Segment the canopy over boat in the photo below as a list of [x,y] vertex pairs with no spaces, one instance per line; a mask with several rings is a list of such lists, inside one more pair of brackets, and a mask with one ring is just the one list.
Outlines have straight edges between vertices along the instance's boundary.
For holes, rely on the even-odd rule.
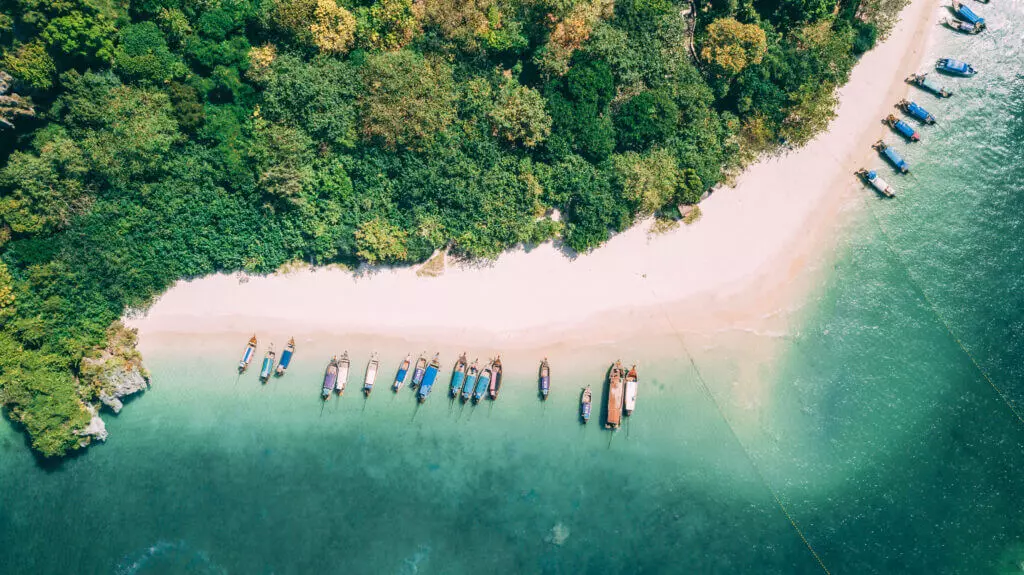
[[486,392],[487,392],[491,377],[491,370],[488,365],[479,375],[476,386],[473,393],[472,399],[474,403],[479,402],[483,397]]
[[882,150],[883,155],[897,168],[902,172],[909,172],[909,165],[895,149],[891,146],[885,146]]
[[288,368],[294,353],[295,347],[295,343],[294,338],[291,338],[282,353],[276,369],[276,376],[282,376]]
[[958,2],[954,2],[953,5],[957,16],[971,24],[978,26],[983,26],[986,20],[975,13],[967,6]]
[[438,354],[435,355],[426,369],[424,377],[418,391],[418,399],[420,403],[424,402],[430,393],[439,373],[440,365],[438,359]]
[[461,397],[464,402],[470,399],[478,377],[478,361],[475,359],[468,369],[468,370],[462,390]]
[[541,363],[539,375],[539,386],[541,395],[545,399],[548,397],[550,388],[550,370],[547,358],[545,358]]
[[961,61],[949,58],[943,58],[938,60],[936,66],[938,70],[957,75],[964,76],[971,76],[977,73],[973,67],[966,63]]
[[592,392],[590,387],[588,385],[583,392],[581,398],[581,416],[583,423],[587,423],[591,417],[592,405]]
[[907,114],[925,123],[934,123],[936,118],[915,102],[903,100],[905,103],[903,107]]
[[929,78],[927,74],[913,74],[908,80],[924,89],[933,93],[940,97],[949,97],[953,94],[932,78]]
[[322,387],[322,398],[326,400],[329,398],[331,392],[334,388],[337,380],[338,368],[337,357],[333,357],[329,363],[326,369]]

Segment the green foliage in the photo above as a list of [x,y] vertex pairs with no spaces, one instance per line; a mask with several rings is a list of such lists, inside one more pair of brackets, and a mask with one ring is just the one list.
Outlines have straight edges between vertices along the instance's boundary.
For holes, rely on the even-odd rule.
[[455,120],[452,73],[447,65],[439,61],[429,62],[422,56],[409,50],[372,54],[367,58],[362,70],[363,83],[361,101],[363,119],[362,132],[367,138],[380,141],[389,148],[403,147],[420,148],[430,143],[436,135]]
[[43,31],[40,37],[46,45],[63,56],[76,63],[95,64],[110,62],[114,56],[114,42],[117,32],[112,23],[100,14],[87,14],[80,11],[74,11],[69,14],[51,20]]
[[621,107],[614,120],[617,131],[619,145],[627,149],[642,150],[653,144],[662,142],[675,133],[679,115],[679,109],[669,95],[660,91],[645,91],[632,98]]
[[120,41],[114,55],[114,68],[122,78],[142,83],[158,84],[186,74],[187,70],[180,58],[171,53],[163,34],[151,20],[123,28],[120,32]]
[[355,11],[356,23],[356,41],[360,47],[373,50],[398,50],[408,45],[419,31],[420,25],[414,12],[412,0],[376,0],[369,6],[360,7]]
[[378,217],[370,220],[363,222],[355,233],[356,243],[358,248],[357,255],[371,264],[402,261],[407,257],[408,251],[407,245],[409,232]]
[[304,129],[317,143],[321,142],[341,148],[355,147],[358,135],[358,118],[356,102],[361,88],[361,82],[357,70],[350,64],[332,59],[317,59],[309,63],[291,56],[281,56],[273,62],[262,98],[261,113],[271,121],[282,122]]
[[9,52],[3,56],[2,65],[7,71],[19,81],[37,89],[46,90],[52,86],[56,69],[54,61],[46,51],[42,43],[38,40],[19,46],[16,50]]
[[512,144],[518,144],[532,149],[545,140],[550,133],[552,122],[545,109],[545,100],[536,90],[522,85],[510,78],[501,84],[494,107],[489,113],[494,135]]

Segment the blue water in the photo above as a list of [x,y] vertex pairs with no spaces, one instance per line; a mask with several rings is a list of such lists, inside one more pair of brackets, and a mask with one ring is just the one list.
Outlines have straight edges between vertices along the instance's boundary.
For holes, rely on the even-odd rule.
[[[107,416],[110,441],[58,466],[39,465],[11,425],[0,429],[0,573],[562,573],[607,572],[701,573],[1019,573],[1024,556],[1024,424],[1015,413],[1024,413],[1024,229],[1024,38],[1009,22],[1024,22],[1020,4],[993,3],[982,7],[992,29],[974,38],[943,32],[934,55],[961,57],[983,70],[974,80],[948,80],[958,93],[949,101],[912,93],[940,122],[922,129],[923,143],[901,146],[915,172],[902,178],[877,165],[899,191],[897,200],[880,200],[865,189],[863,206],[843,229],[830,274],[781,341],[780,357],[760,374],[772,394],[755,415],[730,392],[746,350],[692,350],[700,375],[681,348],[667,357],[644,357],[638,411],[617,434],[576,423],[579,386],[599,383],[606,366],[592,360],[616,351],[593,349],[554,365],[551,399],[543,404],[536,399],[535,362],[506,357],[507,380],[498,403],[448,404],[441,385],[420,408],[407,388],[396,397],[384,386],[408,349],[383,351],[377,390],[364,402],[352,377],[347,395],[320,408],[318,382],[330,344],[302,342],[288,376],[261,388],[252,373],[236,382],[231,370],[237,350],[196,341],[146,354],[155,386],[118,416]],[[371,351],[345,341],[355,359]]]

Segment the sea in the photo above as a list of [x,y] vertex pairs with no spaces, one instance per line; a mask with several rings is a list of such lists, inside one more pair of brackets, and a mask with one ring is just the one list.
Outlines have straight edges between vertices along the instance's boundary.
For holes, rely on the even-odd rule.
[[[153,386],[116,415],[104,413],[111,439],[59,464],[37,460],[14,425],[0,424],[0,573],[152,574],[451,573],[1007,574],[1024,572],[1024,33],[1024,5],[1017,1],[976,5],[990,29],[974,37],[936,29],[929,52],[971,61],[982,72],[972,79],[943,79],[956,95],[942,100],[912,88],[910,96],[938,117],[937,125],[919,127],[923,142],[908,145],[887,134],[912,164],[911,174],[900,177],[878,159],[873,166],[897,188],[897,199],[883,199],[857,184],[860,202],[844,217],[822,275],[783,332],[755,334],[731,349],[688,344],[682,336],[653,358],[636,349],[622,360],[642,362],[637,410],[615,433],[601,427],[606,398],[600,389],[612,352],[595,348],[553,365],[551,397],[542,402],[537,395],[537,358],[509,357],[501,398],[474,406],[446,399],[448,372],[458,350],[443,350],[444,374],[427,402],[419,406],[408,387],[395,394],[387,388],[406,349],[383,349],[381,375],[369,399],[358,394],[368,343],[301,339],[293,367],[285,377],[261,386],[253,369],[238,378],[233,367],[243,342],[187,341],[145,350]],[[316,393],[326,356],[347,347],[355,362],[347,393],[323,404]],[[595,389],[595,418],[583,426],[577,416],[581,389],[589,384]],[[735,391],[739,380],[754,378],[764,391],[753,404]],[[752,364],[749,346],[772,349],[773,359]]]

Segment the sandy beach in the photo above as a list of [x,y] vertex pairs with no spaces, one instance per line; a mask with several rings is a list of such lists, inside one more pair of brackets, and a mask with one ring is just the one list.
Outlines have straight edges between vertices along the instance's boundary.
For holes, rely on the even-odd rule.
[[640,333],[649,336],[677,331],[693,334],[781,331],[789,315],[819,283],[844,214],[862,208],[865,190],[852,175],[857,168],[874,162],[870,144],[885,132],[879,121],[909,89],[903,78],[919,68],[937,17],[934,1],[914,0],[905,10],[888,40],[864,56],[839,94],[838,115],[827,131],[803,148],[750,166],[731,188],[720,189],[700,205],[704,216],[697,223],[655,236],[649,235],[650,221],[640,222],[593,252],[570,259],[549,242],[530,250],[507,251],[496,262],[479,265],[449,265],[439,277],[418,277],[416,267],[349,271],[333,268],[303,269],[259,278],[222,274],[176,284],[143,314],[132,314],[127,323],[139,329],[142,351],[168,337],[196,334],[245,338],[253,332],[337,334],[340,338],[373,337],[503,349],[526,349],[613,343]]

